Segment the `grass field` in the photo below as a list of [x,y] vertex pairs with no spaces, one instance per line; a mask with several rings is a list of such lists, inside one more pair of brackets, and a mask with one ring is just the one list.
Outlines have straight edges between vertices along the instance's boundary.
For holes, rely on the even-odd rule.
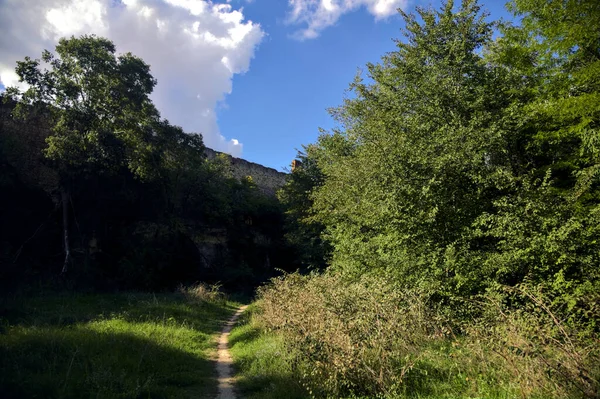
[[217,392],[212,358],[215,348],[215,337],[224,321],[231,315],[238,304],[221,300],[205,301],[183,293],[165,294],[124,293],[112,294],[78,294],[63,293],[57,294],[2,299],[0,303],[0,398],[209,398]]

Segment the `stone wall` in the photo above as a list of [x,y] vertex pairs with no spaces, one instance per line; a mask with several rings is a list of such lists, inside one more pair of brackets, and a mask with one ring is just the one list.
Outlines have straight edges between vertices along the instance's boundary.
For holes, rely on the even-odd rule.
[[[286,176],[286,173],[280,172],[274,169],[255,163],[251,162],[225,154],[230,160],[232,168],[232,175],[237,179],[242,179],[248,176],[251,176],[254,182],[263,193],[270,195],[274,195],[278,189],[284,185]],[[206,147],[206,156],[210,159],[214,158],[221,153]]]

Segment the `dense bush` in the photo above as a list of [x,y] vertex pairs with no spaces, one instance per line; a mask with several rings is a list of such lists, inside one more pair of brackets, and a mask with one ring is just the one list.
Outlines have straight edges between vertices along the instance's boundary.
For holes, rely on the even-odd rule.
[[[467,338],[465,343],[477,358],[484,370],[495,368],[501,369],[518,388],[521,395],[527,397],[538,395],[542,397],[573,398],[581,397],[590,398],[597,398],[600,393],[600,341],[597,335],[585,327],[585,323],[572,323],[572,313],[564,306],[553,304],[551,299],[542,291],[524,285],[516,287],[504,287],[502,295],[487,295],[483,304],[484,314],[480,319],[466,326]],[[597,321],[600,317],[597,306],[587,314]],[[597,293],[595,298],[590,298],[590,303],[597,303]]]
[[295,274],[275,281],[272,286],[261,291],[261,319],[267,328],[282,330],[289,345],[297,350],[306,366],[302,371],[312,391],[337,396],[350,392],[356,392],[372,394],[397,390],[419,357],[419,353],[423,345],[442,336],[428,310],[416,295],[408,294],[387,284],[380,278],[364,278],[358,283],[344,284],[340,278],[330,275],[315,277],[305,277]]
[[458,326],[437,312],[416,292],[404,291],[378,277],[363,277],[357,281],[348,281],[338,275],[328,273],[324,275],[302,276],[295,274],[277,279],[260,291],[259,309],[255,318],[263,329],[282,335],[296,373],[313,397],[346,397],[350,395],[397,397],[454,397],[461,396],[524,398],[596,398],[600,387],[600,343],[597,337],[587,331],[564,322],[566,310],[552,307],[550,299],[539,293],[532,293],[524,288],[503,290],[471,301],[469,305],[479,309],[481,317]]

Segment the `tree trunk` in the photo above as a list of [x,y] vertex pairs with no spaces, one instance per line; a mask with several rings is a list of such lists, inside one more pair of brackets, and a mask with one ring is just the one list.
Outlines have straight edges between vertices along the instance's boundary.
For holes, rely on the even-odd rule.
[[63,218],[63,234],[64,244],[65,258],[61,274],[67,273],[71,258],[70,245],[69,241],[68,208],[69,196],[68,192],[63,188],[61,191],[62,212]]

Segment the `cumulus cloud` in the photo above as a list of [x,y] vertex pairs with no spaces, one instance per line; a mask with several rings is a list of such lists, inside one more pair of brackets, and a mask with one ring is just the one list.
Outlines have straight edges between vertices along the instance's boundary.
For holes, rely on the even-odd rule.
[[0,36],[0,83],[7,87],[18,83],[14,72],[15,62],[28,55],[34,58],[39,57],[43,48],[52,50],[60,37],[93,33],[113,39],[119,52],[130,52],[142,58],[151,65],[152,74],[158,81],[153,98],[163,117],[191,132],[202,132],[206,146],[237,156],[241,156],[242,144],[235,139],[226,140],[220,133],[217,123],[216,108],[232,90],[232,76],[247,71],[256,48],[264,36],[261,25],[245,20],[242,10],[237,10],[227,3],[220,4],[207,0],[43,0],[2,0],[0,4],[0,24],[4,33]]
[[376,20],[384,19],[396,13],[396,9],[405,7],[408,0],[288,0],[290,10],[288,16],[288,23],[293,24],[301,24],[307,27],[300,30],[295,35],[300,39],[309,39],[316,38],[323,29],[336,23],[342,15],[353,11],[361,7],[366,7],[369,13],[373,15]]

